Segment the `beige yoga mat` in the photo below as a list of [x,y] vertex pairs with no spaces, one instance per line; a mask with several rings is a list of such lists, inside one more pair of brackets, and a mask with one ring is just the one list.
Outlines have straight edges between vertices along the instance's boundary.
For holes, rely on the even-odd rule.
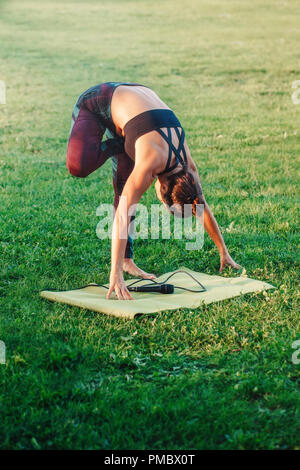
[[[187,275],[181,272],[172,277],[168,283],[175,285],[174,294],[146,293],[133,292],[134,301],[119,301],[114,296],[108,300],[106,299],[107,289],[91,284],[83,288],[65,291],[42,291],[40,295],[48,300],[65,303],[71,305],[122,318],[133,319],[136,314],[148,314],[165,310],[176,310],[180,308],[197,308],[203,303],[208,304],[248,293],[266,290],[275,287],[265,282],[251,279],[244,275],[232,278],[219,276],[213,276],[196,272],[182,266],[180,270],[186,271],[193,275],[206,288],[206,292],[196,293],[189,292],[176,288],[176,286],[184,287],[195,290],[199,289],[199,285]],[[169,272],[157,278],[156,281],[162,282],[173,272]],[[148,284],[150,280],[143,280],[138,285]],[[134,279],[126,280],[126,284],[132,283]]]

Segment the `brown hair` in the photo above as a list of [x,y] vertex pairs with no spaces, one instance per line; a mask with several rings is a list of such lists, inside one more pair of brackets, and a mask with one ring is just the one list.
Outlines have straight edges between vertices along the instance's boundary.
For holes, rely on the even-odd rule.
[[192,204],[192,212],[194,216],[196,213],[196,205],[201,204],[205,205],[205,201],[203,195],[202,189],[199,183],[195,181],[192,173],[184,169],[179,172],[175,174],[171,175],[167,177],[167,183],[161,187],[161,195],[164,202],[170,207],[175,204],[181,206],[182,213],[185,204]]

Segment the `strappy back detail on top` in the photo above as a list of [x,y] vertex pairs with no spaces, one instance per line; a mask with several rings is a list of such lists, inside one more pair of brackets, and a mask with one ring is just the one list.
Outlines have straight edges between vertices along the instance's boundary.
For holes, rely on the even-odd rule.
[[[134,159],[135,155],[135,141],[141,136],[154,130],[158,132],[168,144],[169,148],[169,152],[166,167],[159,175],[164,174],[171,171],[177,167],[180,162],[185,169],[187,166],[187,158],[184,146],[185,135],[184,130],[172,110],[166,109],[153,109],[142,113],[129,120],[124,127],[125,143],[124,147],[127,154]],[[176,148],[172,140],[171,128],[174,128],[178,138],[178,147]],[[174,152],[176,161],[171,167],[172,152]],[[167,128],[167,134],[161,129],[163,128]]]

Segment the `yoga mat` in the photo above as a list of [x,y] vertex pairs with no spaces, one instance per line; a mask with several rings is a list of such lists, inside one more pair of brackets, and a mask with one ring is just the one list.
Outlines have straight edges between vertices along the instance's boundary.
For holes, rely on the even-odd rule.
[[[261,291],[273,288],[275,287],[263,281],[251,279],[244,275],[232,278],[219,276],[214,276],[196,272],[182,266],[180,269],[190,273],[203,284],[207,291],[199,293],[194,293],[176,289],[176,286],[186,287],[190,289],[200,289],[199,285],[187,275],[183,273],[178,273],[168,281],[175,286],[174,294],[146,293],[133,292],[134,301],[120,301],[113,295],[111,299],[106,299],[107,289],[91,284],[85,287],[73,290],[63,291],[53,291],[45,290],[40,293],[42,297],[52,301],[65,303],[71,305],[114,316],[129,319],[134,319],[135,314],[148,314],[165,310],[176,310],[180,308],[198,308],[202,303],[207,304],[238,296],[247,293]],[[164,281],[172,272],[160,276],[156,280],[160,282]],[[137,285],[149,284],[149,280],[144,280]],[[134,279],[126,280],[126,284],[132,283]]]

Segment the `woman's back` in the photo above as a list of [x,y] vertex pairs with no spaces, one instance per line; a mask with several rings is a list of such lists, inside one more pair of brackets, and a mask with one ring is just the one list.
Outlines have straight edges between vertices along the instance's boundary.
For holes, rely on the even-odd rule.
[[170,109],[158,96],[153,90],[144,86],[132,86],[120,85],[115,89],[111,103],[111,116],[119,134],[121,135],[125,125],[132,118],[146,111],[154,109]]

